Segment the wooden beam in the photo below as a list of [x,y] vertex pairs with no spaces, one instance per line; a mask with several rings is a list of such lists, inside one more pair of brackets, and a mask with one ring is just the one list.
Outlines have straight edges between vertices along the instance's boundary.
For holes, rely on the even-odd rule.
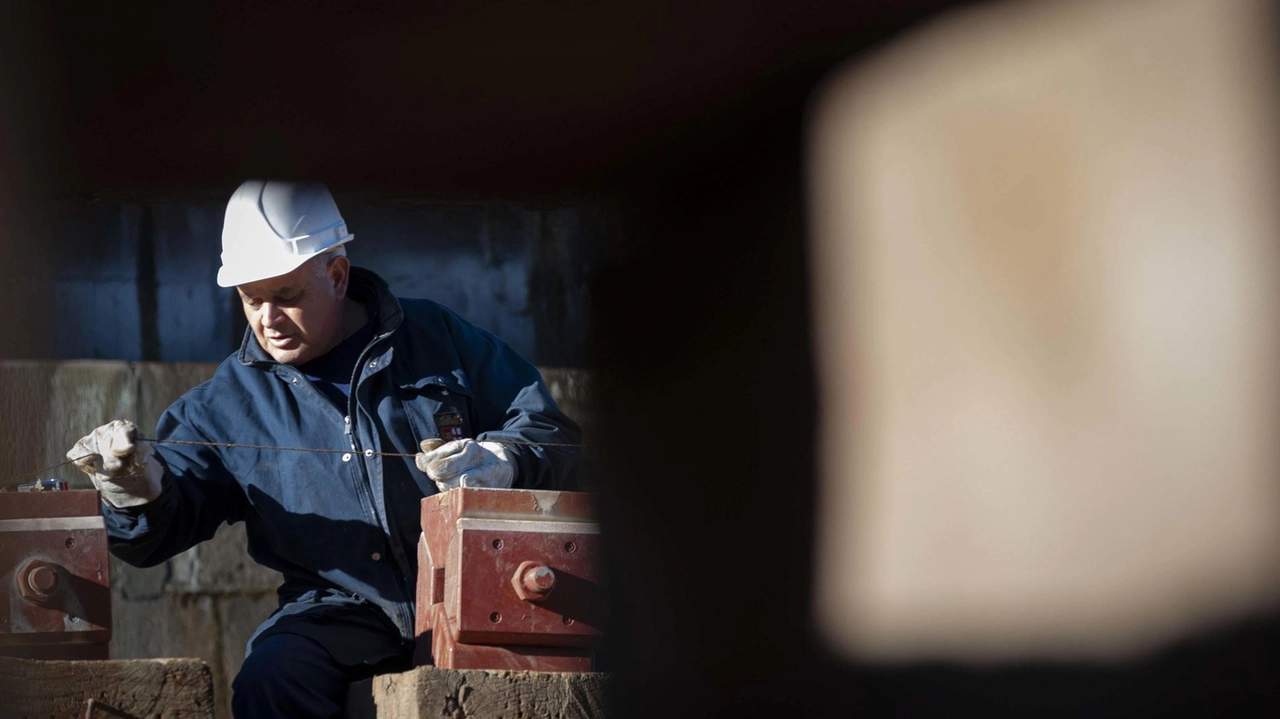
[[166,719],[214,719],[214,699],[212,673],[203,661],[191,659],[117,660],[85,661],[42,661],[0,657],[0,695],[4,697],[4,716],[79,719],[86,717],[142,717],[162,716]]
[[436,667],[418,667],[408,672],[380,676],[354,683],[349,692],[347,712],[349,719],[421,719],[450,716],[499,717],[519,717],[526,719],[594,719],[605,716],[605,693],[609,675],[600,673],[567,673],[441,669]]

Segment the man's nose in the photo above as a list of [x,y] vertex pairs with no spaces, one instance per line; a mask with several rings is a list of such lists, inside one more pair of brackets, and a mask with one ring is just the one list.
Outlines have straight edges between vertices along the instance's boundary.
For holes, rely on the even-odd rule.
[[262,326],[270,328],[281,323],[284,317],[284,315],[280,308],[272,303],[264,303],[261,309]]

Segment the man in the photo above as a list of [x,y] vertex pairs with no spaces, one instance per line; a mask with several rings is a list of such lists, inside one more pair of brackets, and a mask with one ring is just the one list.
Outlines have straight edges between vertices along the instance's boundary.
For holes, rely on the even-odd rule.
[[[460,486],[560,488],[577,465],[571,446],[581,441],[578,427],[557,408],[536,370],[498,339],[429,300],[397,300],[378,276],[350,265],[343,246],[353,239],[327,190],[320,184],[249,181],[240,186],[227,204],[219,285],[237,289],[249,325],[240,350],[222,363],[212,379],[191,390],[171,406],[158,422],[155,444],[140,439],[132,422],[112,422],[80,440],[68,454],[101,490],[112,553],[135,566],[153,566],[212,536],[222,523],[246,522],[250,556],[284,575],[279,608],[251,638],[245,663],[233,686],[235,716],[340,716],[349,682],[380,671],[407,668],[413,630],[419,504],[422,496]],[[447,443],[425,452],[429,438]]]

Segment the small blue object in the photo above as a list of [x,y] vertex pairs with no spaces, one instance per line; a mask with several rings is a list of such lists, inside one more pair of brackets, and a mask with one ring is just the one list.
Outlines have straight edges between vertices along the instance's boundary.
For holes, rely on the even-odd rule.
[[19,485],[18,492],[65,491],[69,489],[69,484],[64,480],[51,478],[49,479],[42,479],[32,482]]

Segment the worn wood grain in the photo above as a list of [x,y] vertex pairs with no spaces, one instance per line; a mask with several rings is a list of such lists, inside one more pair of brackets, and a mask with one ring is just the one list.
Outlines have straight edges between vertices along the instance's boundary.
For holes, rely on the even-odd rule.
[[97,661],[38,661],[0,657],[0,695],[3,699],[0,715],[23,719],[83,719],[91,700],[95,704],[92,716],[170,719],[212,719],[214,715],[214,694],[211,670],[203,661],[192,659],[119,660]]
[[563,673],[440,669],[435,667],[420,667],[408,672],[381,676],[353,684],[349,695],[348,712],[349,719],[463,719],[597,719],[606,716],[604,697],[609,675],[600,673]]

